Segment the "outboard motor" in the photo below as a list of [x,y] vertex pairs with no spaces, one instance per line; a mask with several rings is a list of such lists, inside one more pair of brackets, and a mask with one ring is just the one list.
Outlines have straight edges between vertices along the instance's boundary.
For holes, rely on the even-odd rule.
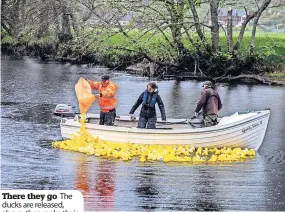
[[68,104],[57,104],[54,111],[54,115],[64,117],[71,117],[75,115],[75,113],[73,109],[74,109],[74,106],[72,106]]

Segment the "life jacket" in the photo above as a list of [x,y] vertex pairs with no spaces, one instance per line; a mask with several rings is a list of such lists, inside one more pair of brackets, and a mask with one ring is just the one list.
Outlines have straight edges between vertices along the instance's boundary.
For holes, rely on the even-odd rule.
[[109,81],[108,85],[103,87],[101,83],[102,82],[94,82],[90,80],[88,80],[89,84],[90,84],[92,89],[95,89],[99,91],[102,95],[99,99],[98,97],[98,103],[101,111],[104,112],[108,112],[111,110],[115,109],[117,104],[117,100],[115,94],[116,96],[116,91],[118,88],[117,84],[116,84],[111,81]]
[[206,99],[203,107],[203,111],[204,115],[210,114],[214,114],[218,115],[218,112],[221,108],[222,107],[220,98],[217,92],[213,89],[207,89],[206,95]]
[[148,90],[145,90],[144,93],[143,98],[143,102],[141,103],[150,107],[154,107],[155,105],[158,94],[158,91],[154,91],[154,92],[149,103],[149,105],[147,104],[148,96],[148,95],[152,95],[150,94],[149,94]]
[[[213,92],[211,95],[211,91],[207,92],[207,94],[205,104],[206,105],[209,99],[213,97],[215,97],[218,101],[219,99],[219,98],[216,91],[212,88]],[[208,87],[207,89],[209,89]]]

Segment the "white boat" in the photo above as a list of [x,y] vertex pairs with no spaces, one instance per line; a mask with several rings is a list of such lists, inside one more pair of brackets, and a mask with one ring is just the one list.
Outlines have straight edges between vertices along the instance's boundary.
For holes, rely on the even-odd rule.
[[[225,146],[230,147],[252,148],[253,149],[258,150],[262,143],[264,138],[270,114],[270,110],[264,110],[245,113],[236,113],[230,116],[224,117],[220,119],[218,125],[210,127],[206,127],[202,128],[196,127],[200,120],[191,120],[190,122],[184,119],[168,119],[167,122],[162,122],[160,118],[158,120],[156,129],[140,129],[136,127],[138,118],[137,116],[133,121],[130,116],[124,116],[116,117],[115,126],[109,126],[99,125],[99,114],[87,114],[88,122],[86,126],[87,131],[94,136],[104,140],[115,142],[126,142],[142,144],[157,144],[170,145],[177,144],[188,145],[196,147],[215,147],[220,148]],[[80,131],[80,124],[77,115],[73,118],[62,118],[60,126],[63,139],[70,139],[72,136]]]

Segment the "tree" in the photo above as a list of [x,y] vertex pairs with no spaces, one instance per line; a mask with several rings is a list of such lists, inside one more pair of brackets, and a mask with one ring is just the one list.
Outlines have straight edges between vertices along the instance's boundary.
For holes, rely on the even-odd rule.
[[[173,67],[177,71],[192,71],[204,76],[218,76],[230,73],[229,69],[235,70],[239,69],[240,59],[239,50],[248,24],[252,21],[252,30],[249,51],[250,55],[254,56],[256,28],[263,13],[272,1],[271,7],[279,7],[284,4],[282,0],[195,0],[122,0],[118,1],[110,0],[2,0],[1,27],[15,38],[19,38],[23,32],[35,35],[39,38],[44,37],[49,30],[55,31],[58,41],[77,44],[81,50],[88,52],[90,46],[92,51],[107,49],[129,52],[133,58],[144,58],[161,66]],[[233,12],[242,8],[246,14],[240,29],[237,41],[234,44],[233,33]],[[157,36],[164,41],[160,43],[163,55],[157,58],[152,51],[152,47],[144,45],[145,40],[149,41]],[[123,35],[126,42],[118,45],[108,42],[111,37],[118,34]],[[222,41],[220,33],[222,29],[226,34],[227,52],[221,48]],[[223,9],[230,7],[225,20],[220,20]],[[121,21],[129,17],[130,24],[124,25]],[[88,20],[92,21],[94,25],[88,25]],[[84,39],[88,37],[88,42],[84,43]],[[221,69],[226,70],[222,73]]]
[[211,28],[212,44],[212,48],[213,48],[215,52],[220,51],[220,42],[219,27],[218,16],[219,0],[210,0],[210,5],[211,17],[211,21],[212,25]]
[[25,26],[21,27],[21,23],[23,22],[21,14],[22,11],[23,13],[23,10],[20,10],[20,7],[23,2],[24,4],[24,1],[18,0],[3,0],[1,3],[1,25],[11,36],[15,38],[19,38]]
[[258,10],[256,12],[256,18],[255,16],[253,24],[252,35],[250,45],[250,54],[252,55],[254,54],[255,42],[256,28],[260,17],[263,12],[268,6],[270,4],[271,0],[264,0],[264,1],[260,7],[258,5]]

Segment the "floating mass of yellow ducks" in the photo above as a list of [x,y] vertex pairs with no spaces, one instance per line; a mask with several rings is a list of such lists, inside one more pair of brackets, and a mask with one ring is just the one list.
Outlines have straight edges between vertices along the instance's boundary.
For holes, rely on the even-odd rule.
[[84,120],[80,119],[81,129],[78,135],[73,135],[72,140],[58,141],[52,143],[52,147],[79,152],[89,155],[101,156],[121,159],[125,161],[133,159],[134,157],[139,158],[139,162],[154,161],[156,160],[166,162],[180,162],[207,163],[240,161],[251,158],[255,158],[256,152],[252,149],[230,148],[224,147],[219,149],[215,147],[213,148],[205,148],[199,147],[197,148],[186,145],[170,145],[138,144],[126,143],[110,142],[99,139],[99,137],[94,137],[86,131]]

